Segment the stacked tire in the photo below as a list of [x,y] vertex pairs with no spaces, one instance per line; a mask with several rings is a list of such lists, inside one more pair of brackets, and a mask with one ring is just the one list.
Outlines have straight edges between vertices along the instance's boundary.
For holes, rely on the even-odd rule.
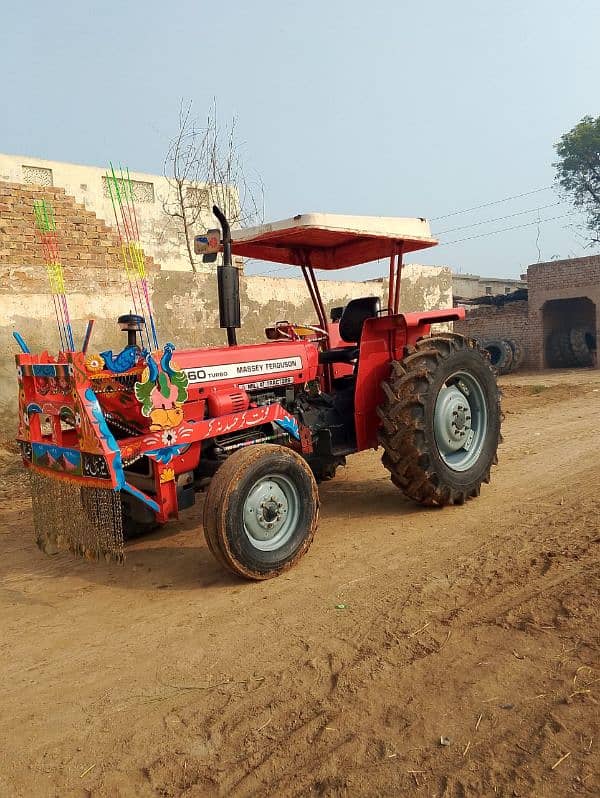
[[480,347],[488,353],[491,364],[497,374],[504,375],[515,371],[520,368],[523,362],[525,353],[523,346],[516,339],[489,339],[478,341]]
[[592,328],[582,325],[577,325],[568,330],[556,330],[550,334],[547,344],[547,358],[549,366],[556,368],[590,367],[594,365],[596,350],[596,337]]

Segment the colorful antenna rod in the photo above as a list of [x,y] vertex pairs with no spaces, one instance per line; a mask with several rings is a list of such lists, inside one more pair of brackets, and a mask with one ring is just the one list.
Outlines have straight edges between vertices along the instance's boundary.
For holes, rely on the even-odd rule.
[[145,332],[148,349],[158,349],[158,340],[146,274],[144,253],[140,243],[139,229],[135,207],[135,197],[128,169],[120,168],[118,176],[111,162],[110,171],[106,173],[106,179],[120,241],[122,257],[126,275],[128,279],[135,315],[146,316],[149,322],[144,329],[140,329],[140,339]]
[[55,218],[52,203],[42,200],[34,200],[33,206],[36,225],[40,235],[43,257],[46,265],[54,307],[62,351],[75,351],[71,322],[65,291],[65,286],[63,268],[60,262]]

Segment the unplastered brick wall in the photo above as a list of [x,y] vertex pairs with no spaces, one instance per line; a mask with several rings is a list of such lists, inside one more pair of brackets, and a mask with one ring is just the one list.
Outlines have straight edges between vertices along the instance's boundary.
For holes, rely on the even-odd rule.
[[513,338],[520,342],[526,353],[524,365],[533,369],[544,368],[549,365],[546,355],[547,342],[552,332],[558,329],[567,330],[576,324],[596,328],[596,337],[600,342],[600,255],[582,258],[545,262],[530,265],[527,270],[528,300],[506,304],[500,307],[490,306],[480,306],[468,309],[466,321],[455,324],[455,330],[467,335],[484,338]]
[[[55,214],[60,260],[65,269],[65,276],[72,285],[85,278],[84,267],[106,269],[109,282],[113,279],[119,280],[122,267],[120,242],[116,231],[59,188],[0,182],[0,264],[23,265],[29,267],[42,266],[44,262],[34,219],[33,205],[35,200],[45,200],[51,204]],[[157,269],[151,258],[146,258],[146,267],[150,273]]]
[[514,302],[506,303],[501,307],[483,305],[467,308],[466,320],[461,322],[455,322],[454,330],[461,334],[482,339],[512,339],[518,341],[525,350],[525,363],[528,364],[530,346],[529,329],[528,304],[527,300]]
[[560,295],[571,296],[573,291],[583,289],[592,291],[596,293],[600,293],[600,255],[561,260],[533,264],[528,267],[527,274],[530,301],[535,298],[537,294],[550,291],[557,299]]
[[[546,366],[545,347],[553,326],[560,320],[561,312],[560,300],[587,300],[585,310],[582,302],[581,321],[589,322],[589,315],[587,311],[591,306],[591,316],[595,316],[596,338],[600,341],[600,255],[581,258],[553,261],[530,265],[528,268],[530,357],[532,366],[541,367]],[[565,304],[565,315],[569,307]],[[577,321],[576,313],[573,321]]]
[[[57,351],[59,345],[54,306],[49,289],[47,273],[35,224],[33,206],[34,201],[43,199],[52,204],[56,221],[59,256],[63,266],[68,295],[69,308],[76,343],[80,346],[87,320],[93,318],[95,322],[93,342],[106,348],[123,347],[123,335],[118,331],[116,319],[119,314],[129,311],[132,304],[128,282],[124,273],[119,238],[117,232],[59,188],[0,182],[0,432],[4,426],[11,437],[14,425],[16,388],[14,355],[18,348],[12,336],[12,331],[19,331],[25,338],[33,351]],[[150,279],[158,270],[152,258],[146,258],[146,266]]]

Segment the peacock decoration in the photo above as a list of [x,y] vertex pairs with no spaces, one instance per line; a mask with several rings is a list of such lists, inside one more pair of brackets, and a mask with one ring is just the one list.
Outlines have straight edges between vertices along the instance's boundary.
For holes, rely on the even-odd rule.
[[165,343],[159,366],[151,353],[146,353],[145,360],[147,365],[143,372],[141,381],[135,383],[134,389],[136,397],[142,406],[142,414],[151,420],[150,431],[158,431],[172,429],[180,425],[183,420],[183,411],[182,406],[187,398],[188,377],[184,372],[178,369],[172,361],[172,355],[175,348],[172,343]]

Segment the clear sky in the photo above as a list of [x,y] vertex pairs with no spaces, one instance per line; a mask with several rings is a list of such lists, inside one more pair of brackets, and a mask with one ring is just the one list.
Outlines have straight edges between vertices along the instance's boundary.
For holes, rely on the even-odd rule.
[[[221,119],[236,114],[248,172],[259,174],[264,184],[267,221],[307,211],[428,217],[444,245],[408,260],[449,265],[458,271],[516,277],[529,262],[586,254],[578,227],[582,219],[552,191],[554,143],[583,116],[600,114],[600,0],[432,0],[425,2],[398,0],[231,0],[222,4],[188,0],[106,0],[101,3],[3,0],[0,18],[0,61],[2,80],[0,151],[95,165],[117,160],[133,170],[161,173],[169,138],[175,133],[180,100],[191,99],[200,118],[216,96]],[[529,196],[444,218],[446,214],[533,191]],[[469,237],[535,221],[539,213],[543,223],[514,230],[476,238]],[[383,264],[364,267],[356,276],[383,274]]]

